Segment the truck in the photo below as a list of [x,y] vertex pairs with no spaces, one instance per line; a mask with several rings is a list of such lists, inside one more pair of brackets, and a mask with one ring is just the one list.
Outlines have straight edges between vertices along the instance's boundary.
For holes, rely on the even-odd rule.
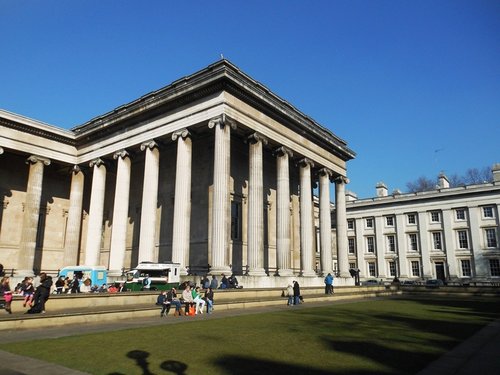
[[86,280],[90,279],[93,285],[101,286],[107,283],[107,271],[106,267],[102,266],[68,266],[63,268],[59,272],[59,276],[68,277],[71,281],[76,275],[78,279]]
[[143,290],[143,283],[145,278],[149,278],[151,282],[150,291],[163,290],[169,290],[173,287],[178,287],[180,280],[180,264],[171,262],[158,263],[150,262],[141,262],[134,268],[126,272],[126,277],[125,288],[130,291],[138,291]]

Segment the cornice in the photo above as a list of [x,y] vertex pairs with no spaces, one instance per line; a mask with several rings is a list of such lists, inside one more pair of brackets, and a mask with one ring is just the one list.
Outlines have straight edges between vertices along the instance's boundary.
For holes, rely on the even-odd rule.
[[51,140],[55,141],[72,146],[75,146],[77,142],[75,138],[69,134],[67,136],[50,131],[46,129],[42,129],[29,124],[23,124],[25,123],[15,121],[0,117],[0,126],[2,126],[19,131],[25,133]]

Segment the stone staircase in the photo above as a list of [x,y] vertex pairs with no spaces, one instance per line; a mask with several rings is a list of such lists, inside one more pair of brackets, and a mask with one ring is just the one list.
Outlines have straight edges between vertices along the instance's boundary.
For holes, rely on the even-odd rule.
[[[67,325],[115,321],[119,319],[137,319],[159,315],[159,307],[155,305],[158,292],[127,292],[116,294],[99,293],[85,294],[73,294],[51,295],[46,305],[47,312],[43,314],[24,314],[28,310],[22,306],[23,301],[22,297],[15,296],[12,305],[13,314],[9,315],[4,311],[0,311],[0,331],[7,330],[27,329]],[[215,291],[214,301],[215,311],[219,311],[231,309],[240,309],[287,304],[287,298],[282,296],[282,288],[274,288],[272,289],[254,289],[220,290]],[[333,301],[396,295],[402,292],[382,286],[356,287],[336,287],[334,295],[325,295],[323,287],[302,287],[301,292],[305,302],[316,302]]]

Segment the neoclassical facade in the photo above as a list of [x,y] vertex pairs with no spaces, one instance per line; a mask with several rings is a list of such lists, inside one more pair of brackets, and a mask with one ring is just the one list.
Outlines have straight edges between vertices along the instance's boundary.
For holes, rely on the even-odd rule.
[[386,281],[391,280],[396,276],[402,280],[441,279],[445,282],[461,284],[475,282],[500,283],[500,244],[499,239],[500,217],[500,163],[493,166],[493,182],[451,188],[445,175],[440,174],[438,187],[431,191],[403,194],[396,190],[391,195],[384,183],[377,184],[377,196],[369,199],[357,199],[354,194],[348,192],[346,205],[347,215],[348,253],[350,267],[360,269],[361,278],[374,278]]
[[[348,268],[345,187],[347,180],[347,161],[356,156],[345,142],[241,71],[227,60],[221,60],[202,70],[70,130],[65,130],[0,110],[0,233],[0,264],[15,270],[15,275],[24,275],[43,270],[53,271],[68,265],[104,265],[114,276],[142,261],[173,261],[181,264],[183,274],[209,272],[213,274],[232,273],[243,275],[248,286],[282,285],[283,277],[302,277],[307,286],[322,282],[321,275],[333,271],[334,253],[339,273],[350,284]],[[336,241],[332,241],[331,200],[336,204]],[[319,204],[315,205],[312,191],[319,188]]]

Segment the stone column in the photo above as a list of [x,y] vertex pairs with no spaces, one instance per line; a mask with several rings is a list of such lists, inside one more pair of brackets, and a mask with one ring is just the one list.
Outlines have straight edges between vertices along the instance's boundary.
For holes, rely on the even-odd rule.
[[141,150],[145,152],[145,167],[144,174],[140,229],[139,250],[138,262],[149,261],[154,261],[156,233],[157,204],[159,173],[159,154],[158,145],[153,140],[145,143],[141,144]]
[[69,204],[64,254],[64,261],[63,266],[78,265],[78,258],[80,247],[81,224],[82,220],[82,209],[84,186],[84,175],[78,165],[75,165],[72,169],[71,176],[71,180]]
[[103,225],[103,216],[105,193],[106,171],[106,167],[103,161],[99,158],[98,158],[91,161],[89,165],[93,169],[93,173],[89,214],[87,233],[85,261],[85,265],[90,266],[95,266],[99,265]]
[[230,210],[230,132],[231,128],[235,128],[235,124],[224,115],[209,121],[208,128],[215,128],[214,162],[213,181],[212,220],[211,254],[212,252],[211,265],[211,274],[230,273],[229,260]]
[[33,271],[39,218],[41,201],[42,189],[44,166],[50,165],[50,160],[37,156],[30,156],[26,162],[29,166],[29,173],[25,201],[24,207],[23,222],[21,230],[21,240],[18,258],[17,274],[21,276],[29,276],[33,275]]
[[248,275],[253,276],[266,276],[264,268],[264,244],[263,240],[264,234],[264,215],[263,180],[263,144],[267,144],[267,140],[258,133],[254,133],[248,137],[249,151],[249,169],[248,192],[248,246],[247,253]]
[[332,175],[332,171],[326,168],[322,168],[319,172],[320,206],[320,247],[321,271],[323,276],[325,276],[329,273],[333,273],[331,234],[332,232],[331,227],[331,213],[330,206],[331,208],[330,191],[330,179]]
[[276,241],[277,253],[277,262],[278,274],[281,276],[291,276],[293,273],[291,267],[290,245],[291,241],[290,236],[290,192],[289,169],[289,158],[294,155],[290,150],[282,146],[275,151],[277,158],[277,208],[276,206],[277,214],[276,233],[277,237]]
[[300,233],[301,255],[301,270],[302,276],[309,277],[316,276],[313,267],[313,247],[314,237],[313,214],[312,196],[311,175],[311,168],[315,165],[312,161],[306,158],[299,161],[300,171]]
[[127,150],[121,150],[114,153],[113,157],[117,162],[117,171],[115,191],[113,215],[113,223],[111,237],[111,241],[109,263],[109,273],[112,277],[121,275],[124,265],[126,246],[127,231],[129,204],[131,169],[131,161]]
[[340,176],[335,179],[335,192],[336,218],[337,226],[336,230],[337,242],[337,263],[340,277],[349,278],[351,277],[349,272],[348,249],[347,228],[346,207],[345,188],[345,184],[350,181],[344,176]]
[[177,142],[177,160],[176,165],[175,188],[174,216],[173,229],[172,254],[172,261],[181,264],[180,271],[181,275],[187,275],[187,267],[190,263],[190,231],[191,209],[191,187],[192,165],[192,144],[189,131],[186,128],[172,133],[172,140]]

